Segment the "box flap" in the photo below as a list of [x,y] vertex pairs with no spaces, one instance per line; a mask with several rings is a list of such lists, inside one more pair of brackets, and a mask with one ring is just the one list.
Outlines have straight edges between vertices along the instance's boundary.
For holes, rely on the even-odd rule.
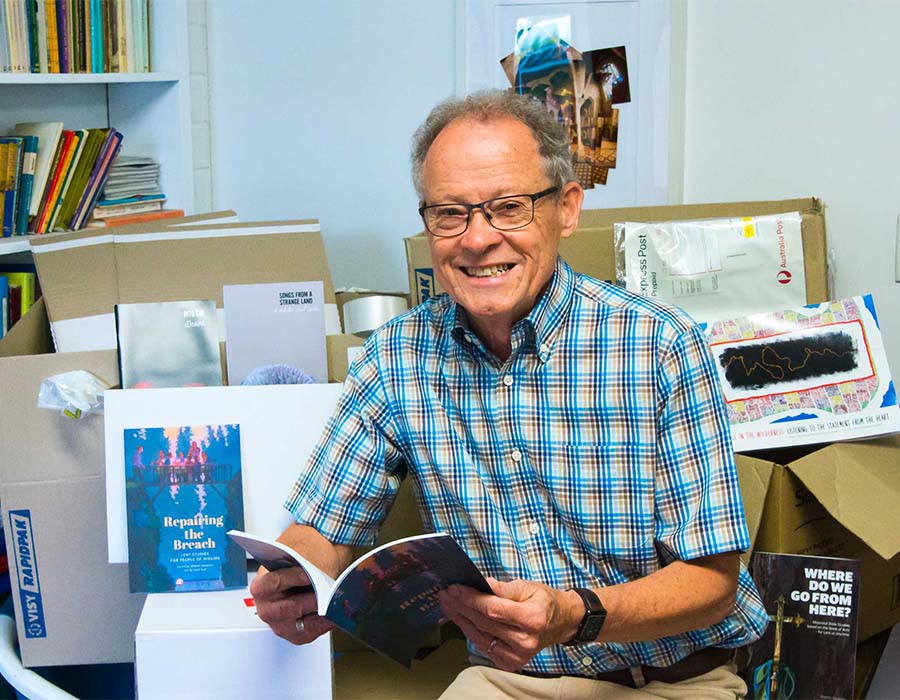
[[900,435],[885,438],[855,442],[835,443],[789,464],[787,468],[794,473],[834,518],[886,560],[900,553]]
[[103,476],[103,415],[91,415],[79,420],[70,419],[53,410],[37,408],[37,400],[40,384],[47,377],[69,371],[81,369],[91,372],[109,386],[116,386],[119,382],[116,351],[109,350],[81,353],[56,353],[0,359],[0,416],[0,442],[3,446],[3,458],[0,462],[0,480],[5,485],[26,481],[52,481],[57,479]]
[[735,455],[739,481],[746,519],[751,542],[751,550],[755,547],[756,538],[761,524],[766,496],[774,468],[771,462],[743,455]]
[[0,341],[0,357],[8,357],[49,353],[54,351],[44,299],[40,297],[27,312]]

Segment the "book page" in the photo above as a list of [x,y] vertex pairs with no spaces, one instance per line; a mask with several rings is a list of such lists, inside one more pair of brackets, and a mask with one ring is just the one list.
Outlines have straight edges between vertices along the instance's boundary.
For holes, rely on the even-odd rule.
[[238,530],[230,530],[226,533],[259,563],[271,571],[294,566],[299,566],[305,571],[316,594],[319,615],[325,616],[335,580],[288,546],[276,541],[267,539]]

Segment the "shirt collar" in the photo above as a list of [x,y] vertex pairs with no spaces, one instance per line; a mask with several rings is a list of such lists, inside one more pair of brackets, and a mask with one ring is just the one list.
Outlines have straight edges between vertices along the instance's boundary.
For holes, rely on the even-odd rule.
[[[553,275],[548,286],[528,315],[515,324],[513,328],[513,350],[514,354],[526,344],[535,348],[541,362],[546,362],[552,354],[555,338],[569,311],[574,293],[576,274],[563,259],[558,257]],[[465,311],[458,303],[448,303],[443,310],[443,322],[450,327],[453,338],[458,342],[475,344],[481,346],[470,329]]]

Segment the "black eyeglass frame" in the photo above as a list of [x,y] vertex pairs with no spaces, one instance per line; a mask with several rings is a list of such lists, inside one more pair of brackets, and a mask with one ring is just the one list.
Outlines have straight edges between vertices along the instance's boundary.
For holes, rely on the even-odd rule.
[[[501,231],[507,231],[518,230],[529,225],[534,221],[535,209],[535,204],[539,199],[559,191],[561,187],[557,185],[533,194],[525,193],[495,197],[476,204],[470,204],[457,202],[428,205],[423,205],[418,208],[418,212],[423,221],[426,230],[432,235],[439,238],[451,238],[461,236],[467,231],[470,224],[473,210],[479,209],[487,222],[494,228]],[[518,198],[526,197],[531,199],[532,209],[531,219],[526,223],[510,228],[500,228],[492,221],[492,215],[485,210],[485,206],[490,203],[506,199]],[[465,208],[467,212],[466,224],[462,231],[452,234],[443,234],[435,233],[429,229],[425,217],[425,211],[429,209],[448,206],[457,206]]]

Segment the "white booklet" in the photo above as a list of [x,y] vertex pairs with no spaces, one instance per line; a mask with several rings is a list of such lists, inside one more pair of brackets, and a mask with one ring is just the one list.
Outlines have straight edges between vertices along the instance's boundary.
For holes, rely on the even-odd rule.
[[307,383],[309,377],[316,383],[326,383],[328,379],[324,293],[323,281],[236,285],[224,285],[223,300],[226,331],[226,353],[228,385],[237,385],[245,382],[255,384],[293,383]]
[[865,295],[771,313],[765,313],[714,323],[705,330],[717,367],[727,407],[735,452],[864,438],[900,431],[900,411],[882,340],[873,298]]
[[793,213],[753,217],[648,223],[620,223],[615,225],[617,280],[630,291],[682,308],[699,322],[704,323],[778,309],[792,308],[807,303],[800,213]]

